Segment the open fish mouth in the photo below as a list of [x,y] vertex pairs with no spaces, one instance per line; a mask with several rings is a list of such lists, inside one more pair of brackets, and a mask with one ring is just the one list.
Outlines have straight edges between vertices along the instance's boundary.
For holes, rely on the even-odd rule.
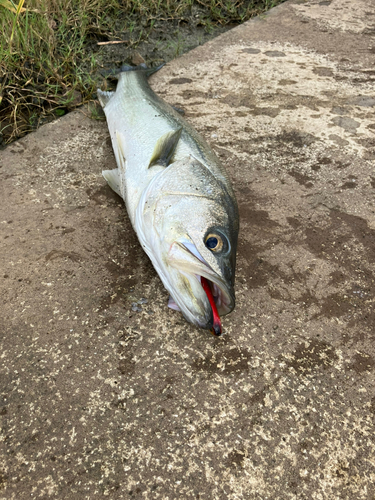
[[[193,243],[175,243],[173,253],[179,253],[182,251],[188,259],[185,261],[178,259],[178,268],[180,272],[186,279],[190,281],[194,280],[198,286],[191,287],[196,290],[203,289],[211,308],[211,319],[208,324],[199,326],[209,329],[213,335],[218,336],[222,335],[221,317],[231,312],[234,307],[234,297],[227,285],[211,268],[207,262],[201,256]],[[168,304],[170,308],[184,313],[184,307],[179,305],[172,295],[170,296]],[[177,293],[176,299],[179,297]]]
[[[217,306],[222,303],[222,295],[221,290],[215,283],[211,282],[205,278],[201,276],[201,281],[202,287],[206,294],[212,309],[212,326],[210,330],[213,335],[218,336],[222,336],[222,328],[221,321]],[[213,294],[216,293],[216,295]]]
[[212,296],[213,301],[218,313],[222,316],[228,314],[232,310],[231,303],[232,301],[228,293],[225,288],[221,287],[216,283],[209,278],[202,276],[196,276],[209,299],[211,305],[212,307],[210,296]]
[[[203,290],[202,279],[207,282],[214,300],[214,302],[220,316],[223,316],[230,313],[233,308],[231,305],[232,301],[228,293],[224,289],[220,288],[217,284],[210,280],[204,277],[198,275],[194,275],[197,280],[201,283]],[[179,307],[171,296],[168,303],[168,307],[177,311],[181,311]],[[205,289],[206,295],[207,293]]]
[[[209,301],[212,312],[212,318],[208,326],[208,328],[214,336],[221,336],[223,332],[222,331],[221,316],[229,313],[233,308],[231,305],[231,300],[225,289],[219,287],[216,283],[203,276],[198,275],[194,275],[195,279],[200,283]],[[168,307],[177,311],[182,312],[180,308],[171,295],[168,302]]]

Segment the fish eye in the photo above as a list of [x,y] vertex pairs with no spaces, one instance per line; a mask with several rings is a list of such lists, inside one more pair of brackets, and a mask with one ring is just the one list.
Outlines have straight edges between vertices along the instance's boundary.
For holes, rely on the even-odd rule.
[[217,252],[221,251],[223,247],[223,241],[220,235],[216,234],[208,234],[205,239],[205,243],[206,247],[212,251]]

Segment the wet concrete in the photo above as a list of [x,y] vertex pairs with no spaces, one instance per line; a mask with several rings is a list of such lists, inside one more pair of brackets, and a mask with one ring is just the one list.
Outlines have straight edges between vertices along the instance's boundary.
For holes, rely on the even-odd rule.
[[13,144],[1,153],[1,300],[0,499],[58,498],[233,499],[373,499],[375,494],[374,418],[375,412],[374,366],[375,178],[374,6],[364,1],[326,1],[289,2],[170,63],[151,79],[152,87],[170,103],[185,109],[187,119],[207,138],[230,172],[240,204],[241,230],[238,257],[236,310],[223,321],[227,336],[219,339],[186,323],[179,314],[166,308],[167,294],[134,235],[120,199],[106,185],[99,172],[115,166],[105,123],[92,121],[82,112],[75,112]]

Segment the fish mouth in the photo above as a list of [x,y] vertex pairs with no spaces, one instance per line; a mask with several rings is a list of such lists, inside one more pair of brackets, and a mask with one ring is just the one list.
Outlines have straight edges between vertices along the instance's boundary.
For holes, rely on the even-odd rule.
[[[212,322],[212,326],[210,330],[214,336],[222,336],[222,329],[221,320],[218,312],[217,305],[219,301],[220,297],[220,289],[212,282],[201,276],[201,283],[202,287],[206,294],[212,309],[212,315],[213,317]],[[219,289],[219,295],[214,296],[213,293],[215,289]]]
[[[203,324],[193,321],[199,326],[210,330],[213,335],[218,336],[222,336],[221,317],[229,313],[234,309],[234,294],[231,288],[226,283],[209,265],[198,252],[195,246],[189,243],[183,243],[175,242],[172,246],[169,254],[174,257],[171,262],[185,278],[191,282],[192,288],[198,291],[200,296],[199,289],[203,289],[210,305],[210,319]],[[171,296],[167,305],[173,309],[182,312],[186,317],[184,304],[179,303],[180,301]]]
[[[221,336],[223,332],[222,329],[221,316],[229,313],[233,308],[226,305],[226,293],[217,284],[203,276],[198,275],[194,275],[195,279],[199,282],[206,295],[210,305],[212,313],[208,324],[199,326],[209,329],[212,334],[217,337]],[[171,295],[168,302],[168,307],[179,312],[183,312]]]

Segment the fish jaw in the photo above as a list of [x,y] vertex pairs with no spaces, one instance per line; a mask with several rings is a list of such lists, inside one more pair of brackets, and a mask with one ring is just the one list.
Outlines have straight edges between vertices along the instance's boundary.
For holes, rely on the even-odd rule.
[[[191,287],[195,289],[195,293],[201,297],[206,295],[203,289],[201,281],[202,277],[208,280],[211,290],[218,312],[222,316],[228,314],[235,308],[235,299],[233,287],[228,285],[224,277],[215,272],[198,251],[195,245],[190,241],[184,240],[182,241],[175,241],[171,246],[168,253],[168,263],[169,267],[183,273],[185,277],[189,280]],[[178,306],[183,310],[178,300],[172,293],[172,296]],[[197,281],[201,287],[191,286]]]
[[[168,302],[168,307],[174,310],[181,312],[187,321],[202,329],[208,329],[216,336],[221,336],[222,332],[221,321],[216,305],[217,298],[213,294],[213,283],[202,276],[177,271],[173,285],[173,292],[174,296],[170,295]],[[171,276],[172,272],[168,274]]]

